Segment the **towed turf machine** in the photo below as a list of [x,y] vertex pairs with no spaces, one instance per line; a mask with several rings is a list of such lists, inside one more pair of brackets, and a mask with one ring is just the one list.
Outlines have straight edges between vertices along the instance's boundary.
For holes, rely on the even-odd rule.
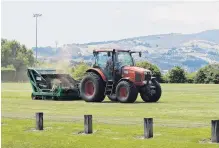
[[79,94],[78,86],[79,82],[75,80],[68,74],[63,73],[61,72],[57,72],[57,70],[53,69],[40,69],[28,68],[27,70],[27,74],[29,78],[32,88],[33,91],[31,95],[33,100],[42,100],[46,99],[59,100],[75,100],[80,99]]

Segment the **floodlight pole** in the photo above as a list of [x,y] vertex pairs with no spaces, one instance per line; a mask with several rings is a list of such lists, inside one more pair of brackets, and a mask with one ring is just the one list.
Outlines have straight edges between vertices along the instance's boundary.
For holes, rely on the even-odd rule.
[[38,49],[37,44],[37,19],[38,17],[42,16],[42,14],[36,13],[37,14],[33,14],[33,18],[34,16],[36,19],[36,63],[37,61],[37,49],[38,51],[37,47]]

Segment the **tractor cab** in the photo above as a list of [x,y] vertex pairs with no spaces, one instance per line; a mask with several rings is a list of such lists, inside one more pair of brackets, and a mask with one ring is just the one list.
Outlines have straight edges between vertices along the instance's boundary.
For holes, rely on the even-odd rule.
[[[117,81],[122,78],[123,67],[127,66],[130,67],[134,67],[135,65],[134,58],[133,60],[132,53],[136,53],[135,52],[131,52],[128,50],[94,50],[94,56],[95,58],[93,67],[101,69],[102,72],[106,75],[107,79],[108,80],[112,80]],[[139,56],[141,56],[141,52],[139,52]]]

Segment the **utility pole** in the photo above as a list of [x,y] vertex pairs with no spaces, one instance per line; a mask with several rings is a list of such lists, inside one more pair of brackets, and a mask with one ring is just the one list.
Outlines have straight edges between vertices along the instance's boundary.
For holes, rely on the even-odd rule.
[[37,61],[37,49],[38,51],[37,46],[37,19],[38,17],[42,16],[42,14],[36,13],[34,14],[33,15],[34,18],[35,16],[36,20],[36,63]]

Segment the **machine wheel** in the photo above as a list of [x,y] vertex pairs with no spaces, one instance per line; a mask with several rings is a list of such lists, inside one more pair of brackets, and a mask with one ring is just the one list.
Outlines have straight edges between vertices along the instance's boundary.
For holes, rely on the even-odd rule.
[[[152,82],[152,86],[156,87],[152,89],[153,88],[143,89],[145,91],[141,91],[140,94],[143,101],[148,102],[156,102],[160,99],[162,92],[160,84],[155,80],[150,81]],[[155,91],[155,93],[152,93],[152,91]],[[150,86],[149,86],[147,87],[152,87]]]
[[109,95],[107,96],[110,100],[114,102],[118,101],[117,96],[116,98],[116,94],[112,94],[114,95]]
[[32,100],[41,100],[41,98],[39,96],[33,95],[33,92],[31,95]]
[[97,74],[90,72],[91,73],[87,73],[87,75],[83,78],[81,82],[80,87],[81,98],[87,102],[101,102],[103,101],[105,97],[104,92],[105,86],[104,82]]
[[59,99],[59,97],[55,96],[54,97],[53,95],[52,100],[58,101]]
[[120,81],[117,86],[116,89],[116,96],[119,102],[124,103],[131,103],[135,102],[135,101],[137,98],[138,92],[136,87],[132,82],[124,81]]
[[32,100],[37,100],[37,97],[35,95],[34,96],[32,92],[31,96]]

